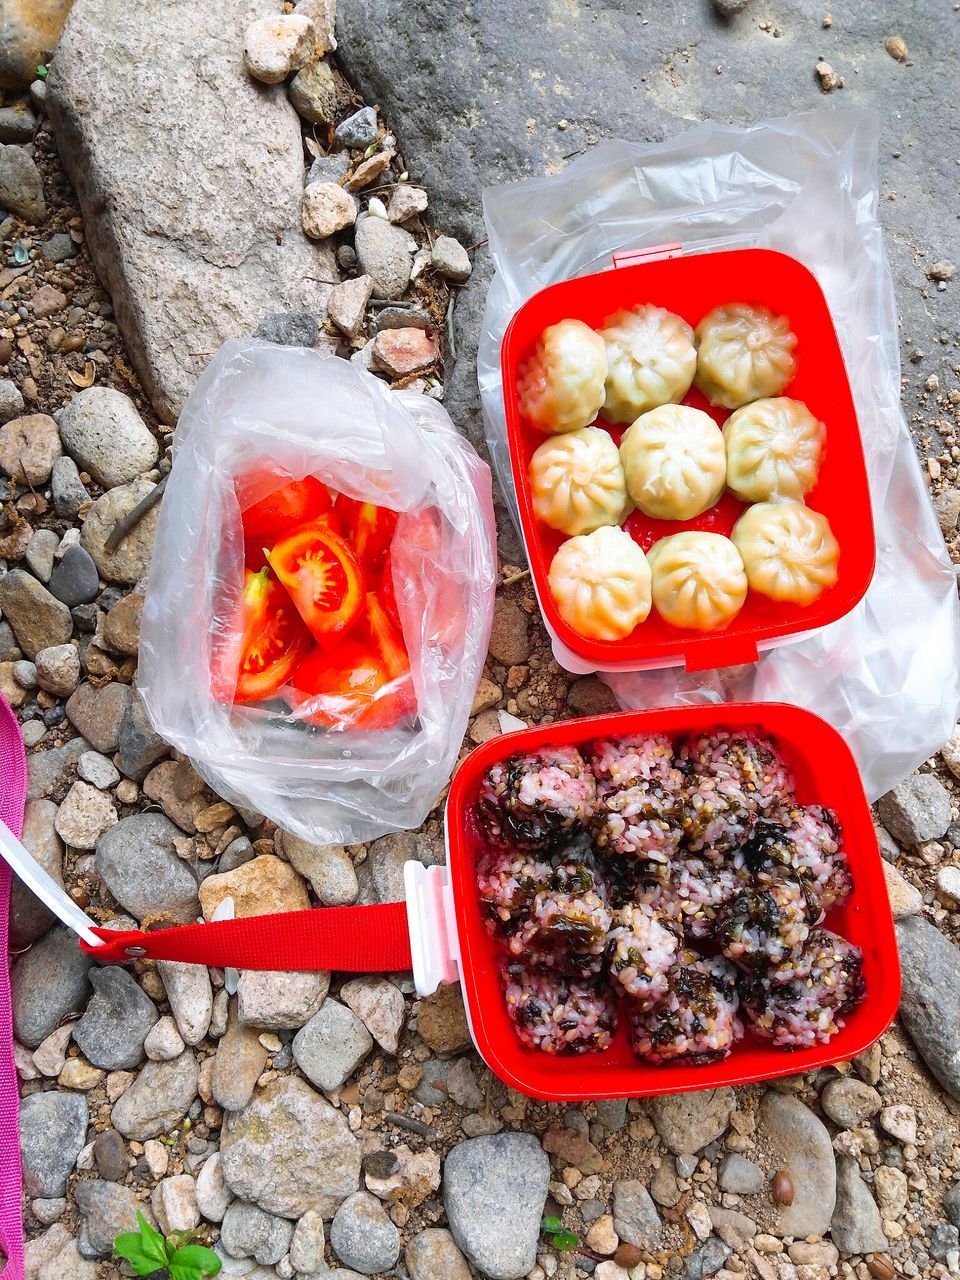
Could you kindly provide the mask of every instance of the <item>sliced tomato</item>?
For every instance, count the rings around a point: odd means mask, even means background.
[[[235,480],[235,489],[241,510],[245,538],[272,541],[300,525],[313,521],[331,510],[333,504],[325,485],[313,476],[307,476],[300,480],[289,479],[258,500],[252,502],[249,495],[262,491],[267,479],[264,475],[253,472]]]
[[[365,727],[365,719],[375,719],[377,715],[375,697],[389,681],[387,670],[376,654],[369,647],[348,638],[332,649],[315,647],[293,672],[287,692],[291,702],[298,706],[313,704],[310,713],[302,717],[311,723],[324,727]]]
[[[335,507],[343,521],[344,535],[351,544],[361,560],[369,566],[379,566],[387,552],[394,534],[399,516],[397,512],[371,503],[363,503],[340,493]]]
[[[348,630],[360,615],[365,596],[365,575],[359,560],[350,546],[321,520],[299,528],[266,551],[268,561],[312,634],[320,643],[328,643]]]
[[[382,692],[377,701],[378,723],[383,727],[396,723],[399,719],[416,714],[417,702],[409,658],[401,629],[393,623],[378,592],[368,592],[365,600],[364,617],[364,629],[374,651],[382,661],[391,679],[391,685]]]
[[[285,592],[267,570],[256,573],[245,571],[244,584],[236,614],[224,638],[215,651],[211,675],[211,688],[214,698],[223,703],[247,703],[269,698],[284,684],[300,660],[307,654],[311,641],[309,633]]]
[[[392,550],[389,550],[385,558],[382,573],[380,593],[380,598],[384,608],[396,628],[401,629],[398,605],[393,577],[393,559]]]

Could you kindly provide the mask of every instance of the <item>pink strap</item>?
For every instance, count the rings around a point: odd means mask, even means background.
[[[18,1125],[19,1095],[13,1053],[12,1009],[8,961],[8,922],[11,873],[6,863],[0,860],[0,1248],[7,1257],[7,1264],[2,1273],[3,1280],[24,1280],[22,1213],[22,1175]],[[0,694],[0,819],[17,837],[21,835],[27,788],[27,772],[24,746],[19,726],[9,705]]]

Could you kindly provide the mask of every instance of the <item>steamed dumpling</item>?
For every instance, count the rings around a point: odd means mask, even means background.
[[[588,427],[556,436],[543,442],[534,453],[529,466],[529,478],[535,514],[547,525],[569,535],[585,534],[607,525],[619,525],[632,508],[626,490],[624,473],[619,450],[609,434],[600,428]]]
[[[567,319],[548,327],[543,333],[532,356],[520,366],[517,389],[520,413],[533,428],[546,434],[559,433],[580,429],[593,421],[603,403],[607,370],[606,348],[601,337],[584,323],[575,319]]]
[[[696,369],[696,352],[692,328],[678,316],[657,306],[644,304],[630,310],[622,310],[609,317],[601,331],[606,347],[608,369],[603,409],[604,417],[613,422],[631,422],[641,414],[660,405],[679,402],[690,388]]]
[[[653,604],[660,616],[671,625],[691,630],[710,631],[726,625],[743,607],[749,584],[740,554],[730,539],[715,533],[699,531],[686,531],[658,540],[647,554],[651,571]]]
[[[626,637],[648,616],[651,605],[651,574],[645,555],[629,534],[619,528],[605,526],[592,533],[572,538],[562,544],[554,556],[549,573],[549,584],[561,616],[572,629],[584,637],[601,640],[617,640]]]
[[[640,416],[623,435],[620,448],[629,496],[643,513],[654,518],[668,520],[686,520],[701,514],[718,500],[726,481],[726,456],[722,434],[710,416],[701,410],[679,405],[664,405]]]
[[[793,354],[797,341],[786,317],[776,315],[764,307],[734,303],[716,307],[702,319],[696,330],[698,350],[695,384],[712,404],[734,409],[761,398],[778,396],[796,374],[796,361]]]
[[[723,429],[727,459],[727,484],[736,495],[747,502],[762,502],[774,497],[800,499],[816,485],[824,447],[825,427],[802,402],[784,397],[759,400],[740,408],[727,419]]]
[[[837,581],[840,550],[826,517],[796,501],[757,504],[748,508],[733,527],[732,538],[741,555],[751,588],[773,599],[804,605],[809,604]]]

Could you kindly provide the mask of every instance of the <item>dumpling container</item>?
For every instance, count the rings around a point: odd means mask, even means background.
[[[554,1102],[651,1095],[750,1083],[805,1072],[848,1059],[866,1050],[890,1025],[898,1007],[901,981],[895,934],[873,823],[854,759],[838,732],[811,713],[792,705],[744,703],[648,710],[599,716],[526,729],[492,739],[470,753],[454,774],[446,805],[447,867],[425,867],[416,861],[405,864],[407,912],[417,991],[428,995],[441,982],[460,982],[472,1038],[485,1063],[506,1083],[524,1094]],[[484,773],[493,763],[546,745],[587,745],[597,737],[662,732],[676,738],[689,732],[754,726],[773,738],[794,772],[799,802],[829,806],[838,813],[855,889],[847,906],[830,913],[823,925],[862,948],[866,997],[828,1044],[786,1052],[747,1032],[727,1058],[710,1064],[645,1064],[632,1054],[623,1017],[613,1045],[602,1053],[558,1056],[527,1047],[519,1040],[506,1011],[496,963],[497,945],[484,926],[477,889],[476,862],[483,841],[472,814]]]
[[[743,249],[683,255],[679,245],[616,256],[618,268],[557,283],[534,295],[513,315],[501,347],[502,381],[510,455],[523,536],[538,600],[558,663],[573,673],[684,666],[691,671],[754,662],[762,651],[824,627],[851,611],[865,594],[874,570],[875,544],[869,489],[857,417],[841,350],[823,292],[812,273],[793,257],[767,249]],[[561,618],[547,581],[551,560],[566,536],[545,526],[534,514],[527,467],[535,450],[548,437],[530,427],[520,413],[517,392],[518,371],[547,326],[574,317],[599,330],[614,312],[649,302],[676,313],[694,327],[714,306],[736,302],[761,305],[788,318],[796,339],[797,376],[780,394],[802,401],[826,426],[825,454],[816,486],[805,498],[806,504],[827,517],[840,547],[838,582],[807,607],[777,602],[750,590],[741,612],[723,629],[706,633],[683,630],[664,622],[655,611],[625,639],[605,642],[581,636]],[[634,512],[623,525],[646,552],[659,538],[690,528],[728,535],[747,505],[726,490],[716,505],[691,521],[666,522]],[[707,411],[720,426],[732,411],[712,406],[694,386],[681,403]],[[599,418],[594,425],[608,429],[617,444],[629,423],[611,425]]]

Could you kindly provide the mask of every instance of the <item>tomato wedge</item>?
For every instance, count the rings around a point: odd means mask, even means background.
[[[245,571],[243,588],[235,617],[227,635],[215,651],[211,674],[211,690],[216,700],[225,703],[244,703],[262,700],[272,696],[286,681],[310,646],[310,635],[282,588],[265,569],[258,573]]]
[[[377,714],[375,696],[389,681],[387,670],[370,648],[348,638],[333,649],[315,647],[293,673],[288,691],[289,700],[297,706],[316,701],[314,708],[304,719],[321,727],[364,727],[365,720],[376,720]]]
[[[371,503],[363,503],[340,493],[335,508],[343,520],[344,533],[359,557],[367,566],[375,567],[381,564],[388,550],[395,531],[399,516],[397,512]]]
[[[321,520],[299,528],[266,551],[268,561],[312,634],[319,642],[329,644],[334,637],[342,636],[359,617],[364,601],[365,581],[363,569],[351,546]]]
[[[394,626],[400,631],[401,628],[398,605],[393,577],[393,555],[391,549],[385,557],[381,578],[380,597],[382,604]]]
[[[257,501],[251,502],[248,495],[261,490],[267,478],[254,472],[235,480],[235,489],[241,510],[245,538],[272,541],[300,525],[313,521],[331,510],[333,504],[325,485],[313,476],[307,476],[298,481],[290,479]]]
[[[378,592],[367,592],[364,611],[364,625],[373,649],[383,663],[391,679],[391,685],[381,693],[376,705],[378,727],[387,727],[404,717],[416,714],[417,703],[409,658],[401,630],[392,621]]]

